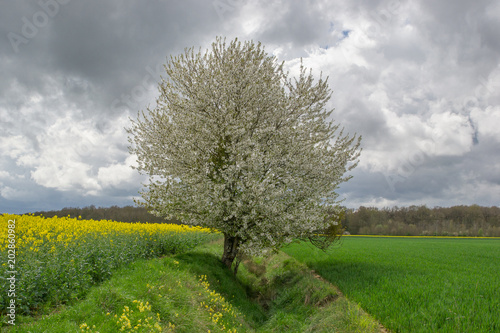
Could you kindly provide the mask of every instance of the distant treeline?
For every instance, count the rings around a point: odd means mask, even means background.
[[[429,208],[424,206],[397,207],[380,209],[362,206],[358,209],[347,209],[342,222],[348,233],[355,235],[381,235],[422,236],[432,235],[441,236],[469,236],[500,237],[500,207],[483,207],[476,205],[470,206],[457,206],[446,208],[441,207]],[[124,222],[161,223],[180,223],[176,220],[169,220],[149,214],[145,208],[129,206],[122,207],[114,206],[105,208],[92,206],[82,208],[64,208],[58,211],[36,212],[35,215],[42,215],[46,217],[59,216],[81,217],[83,219],[89,219],[100,220],[104,219]]]
[[[178,224],[178,220],[167,220],[149,213],[145,208],[141,207],[128,206],[122,207],[115,206],[107,207],[96,207],[93,205],[83,208],[63,208],[62,210],[54,211],[49,211],[35,212],[34,215],[42,215],[46,217],[52,217],[56,215],[59,217],[69,216],[73,218],[81,217],[81,219],[106,220],[110,220],[122,222],[160,223],[171,223]]]
[[[500,237],[500,207],[483,207],[476,205],[470,206],[455,206],[447,208],[440,207],[430,208],[423,206],[398,207],[381,209],[364,207],[355,210],[348,209],[342,222],[348,232],[354,235],[388,235],[411,236],[425,236],[429,235],[446,236]]]

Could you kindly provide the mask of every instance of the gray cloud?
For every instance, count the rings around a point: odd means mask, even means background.
[[[335,108],[334,117],[351,132],[363,135],[363,154],[352,179],[339,188],[347,206],[426,204],[430,206],[475,203],[492,206],[500,200],[500,181],[498,174],[500,137],[497,128],[500,121],[500,44],[497,37],[500,26],[500,1],[352,1],[303,1],[267,2],[259,0],[169,1],[115,1],[43,0],[39,2],[7,1],[0,3],[0,64],[2,75],[0,82],[0,212],[23,212],[69,206],[131,204],[144,179],[129,167],[135,162],[128,153],[125,127],[129,125],[128,118],[155,101],[157,84],[166,58],[192,46],[207,48],[217,35],[263,41],[267,51],[286,61],[291,73],[296,72],[300,56],[313,73],[327,75],[334,93],[330,106]]]

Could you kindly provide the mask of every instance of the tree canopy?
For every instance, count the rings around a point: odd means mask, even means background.
[[[359,153],[360,137],[347,134],[331,120],[332,110],[325,108],[332,94],[325,78],[316,79],[301,63],[298,78],[291,78],[274,56],[268,55],[260,43],[233,41],[227,44],[224,38],[218,38],[205,53],[190,48],[180,55],[170,58],[165,66],[166,76],[159,84],[159,96],[156,106],[140,112],[129,129],[130,152],[137,155],[138,170],[150,177],[142,193],[143,204],[154,214],[168,218],[176,218],[187,224],[214,228],[225,235],[223,262],[230,267],[238,252],[254,255],[277,249],[297,238],[306,238],[335,229],[340,211],[337,189],[339,184],[350,179],[345,173],[356,166]]]

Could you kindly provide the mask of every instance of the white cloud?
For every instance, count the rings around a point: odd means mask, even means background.
[[[30,199],[33,195],[27,191],[18,188],[14,188],[9,186],[2,186],[4,187],[0,187],[0,196],[8,200],[23,200]]]
[[[16,135],[9,137],[0,137],[0,150],[1,156],[8,157],[13,158],[11,159],[16,159],[32,151],[32,145],[27,138],[20,135]]]
[[[483,110],[476,108],[471,113],[471,119],[473,123],[477,126],[478,136],[478,140],[493,140],[500,143],[500,106],[491,106]]]
[[[64,191],[75,191],[87,195],[98,195],[104,187],[100,184],[99,171],[99,165],[105,163],[114,163],[128,155],[123,149],[123,145],[126,140],[126,136],[123,127],[125,116],[117,118],[104,132],[95,127],[93,119],[83,119],[78,111],[68,112],[49,126],[45,132],[37,134],[37,139],[39,143],[39,150],[37,154],[17,159],[21,165],[33,167],[31,174],[32,179],[38,184],[45,187],[58,189]]]
[[[132,169],[132,166],[137,166],[136,160],[136,156],[130,155],[132,156],[127,157],[124,163],[115,163],[105,167],[100,167],[99,169],[97,178],[102,187],[109,187],[122,188],[127,189],[136,187],[139,179],[137,170]]]
[[[67,161],[63,165],[54,161],[53,162],[48,159],[44,159],[31,174],[36,183],[45,187],[51,188],[55,188],[62,191],[68,191],[73,190],[85,195],[90,194],[96,194],[101,188],[97,181],[91,177],[92,166],[81,162]]]
[[[443,113],[436,113],[431,116],[429,120],[429,124],[432,130],[431,141],[425,146],[429,148],[429,154],[444,156],[453,156],[462,155],[472,149],[474,131],[467,117],[457,114],[453,114],[449,112],[445,112]]]
[[[470,174],[464,174],[456,183],[451,185],[445,192],[445,195],[453,198],[453,201],[457,204],[466,204],[471,205],[481,201],[485,206],[499,205],[497,199],[500,192],[500,184],[493,183],[477,179],[476,175]]]

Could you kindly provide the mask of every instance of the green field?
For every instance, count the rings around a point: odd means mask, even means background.
[[[318,278],[305,266],[282,252],[269,257],[243,261],[237,277],[221,263],[222,237],[218,241],[202,244],[189,251],[159,258],[135,260],[114,271],[111,277],[100,284],[89,288],[86,298],[53,308],[47,308],[37,316],[17,316],[15,326],[5,324],[0,331],[7,333],[72,333],[156,332],[173,333],[224,332],[228,333],[283,332],[305,333],[309,332],[326,333],[336,332],[341,333],[380,333],[379,324],[359,307],[340,295],[335,287]]]
[[[344,237],[341,245],[325,253],[307,244],[294,244],[286,248],[285,252],[306,264],[335,285],[351,300],[357,303],[392,332],[500,332],[500,239],[423,238],[389,237]]]

